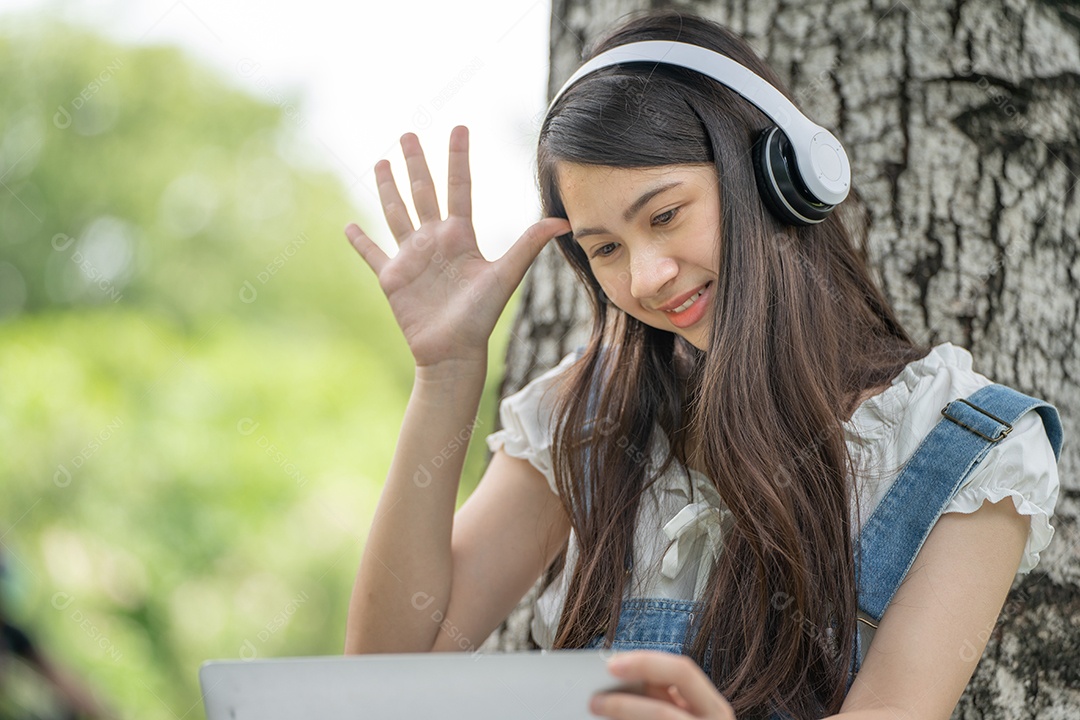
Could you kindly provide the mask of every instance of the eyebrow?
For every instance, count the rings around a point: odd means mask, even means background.
[[[642,194],[635,202],[631,204],[623,214],[623,218],[625,222],[630,222],[639,211],[654,197],[665,191],[673,188],[682,185],[684,181],[673,181],[673,182],[658,186]],[[574,239],[579,241],[584,237],[597,234],[607,234],[610,232],[604,228],[596,227],[598,228],[585,228],[573,233]]]

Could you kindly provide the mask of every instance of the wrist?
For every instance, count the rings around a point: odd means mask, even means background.
[[[415,379],[417,383],[436,384],[467,381],[471,379],[479,379],[482,384],[486,380],[487,366],[487,356],[486,352],[471,358],[450,358],[429,364],[415,366]]]

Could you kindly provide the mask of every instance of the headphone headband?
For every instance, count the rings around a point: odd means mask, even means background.
[[[736,92],[757,107],[773,121],[790,142],[800,179],[818,202],[830,206],[836,205],[846,197],[850,188],[850,166],[845,150],[832,133],[808,119],[776,88],[746,67],[726,56],[698,45],[674,41],[639,41],[615,47],[599,54],[582,65],[564,84],[552,99],[547,110],[548,115],[559,97],[580,78],[602,68],[627,62],[654,62],[680,66],[706,75]]]

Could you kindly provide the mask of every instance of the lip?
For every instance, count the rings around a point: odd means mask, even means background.
[[[696,287],[662,306],[655,308],[659,311],[667,312],[680,306],[687,300],[712,282],[710,281]]]
[[[688,308],[680,312],[668,312],[664,315],[673,326],[685,330],[701,322],[705,317],[711,304],[713,291],[711,284],[707,284],[701,292],[701,296]]]

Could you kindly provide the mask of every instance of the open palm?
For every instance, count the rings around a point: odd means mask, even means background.
[[[383,212],[398,246],[398,253],[391,259],[354,223],[344,229],[348,239],[375,273],[419,368],[450,360],[486,359],[488,340],[511,295],[545,244],[553,237],[571,231],[567,219],[545,218],[528,228],[503,256],[489,263],[479,251],[472,222],[471,181],[468,158],[468,129],[459,125],[450,132],[448,184],[448,216],[442,219],[434,186],[419,140],[412,132],[400,138],[420,227],[415,229],[391,173],[389,161],[381,160],[374,167]]]

